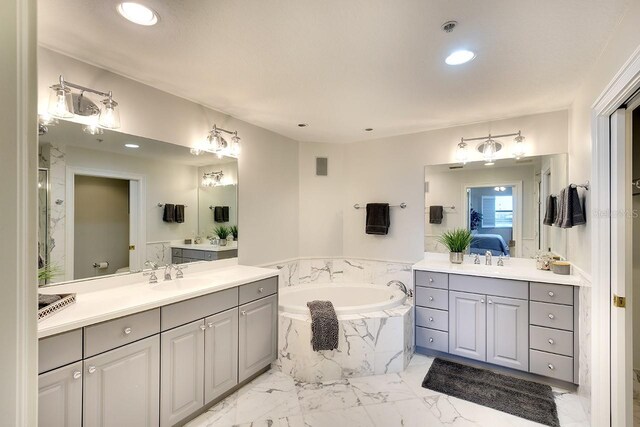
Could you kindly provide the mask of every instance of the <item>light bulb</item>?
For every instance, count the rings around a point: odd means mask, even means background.
[[[483,151],[483,156],[485,161],[485,165],[489,166],[494,164],[495,157],[496,151],[495,141],[493,139],[489,138],[484,144]]]
[[[84,132],[91,135],[100,135],[104,133],[103,129],[99,127],[96,123],[93,123],[89,125],[85,125],[83,128],[83,132]]]
[[[517,159],[519,159],[523,157],[526,153],[526,146],[525,141],[524,143],[525,138],[519,134],[514,139],[514,145],[512,151],[512,155]]]
[[[52,91],[50,95],[48,113],[52,116],[58,118],[69,118],[73,117],[73,111],[72,96],[69,89],[58,84],[51,86]]]
[[[103,105],[104,105],[100,112],[98,124],[105,128],[112,129],[116,129],[120,127],[120,122],[119,113],[116,109],[118,104],[109,97],[102,101]]]
[[[455,156],[457,161],[463,164],[466,164],[468,160],[469,154],[468,156],[467,144],[463,141],[458,144],[458,145]]]

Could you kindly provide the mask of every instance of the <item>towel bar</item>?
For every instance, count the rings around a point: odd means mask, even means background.
[[[162,203],[158,203],[157,206],[160,207],[164,207],[164,204]],[[184,208],[188,207],[188,205],[183,205],[186,207]]]
[[[389,207],[400,207],[401,209],[405,209],[407,206],[407,204],[403,202],[398,205],[389,205]],[[352,206],[356,209],[363,209],[366,207],[364,206],[359,206],[361,205],[357,203]]]

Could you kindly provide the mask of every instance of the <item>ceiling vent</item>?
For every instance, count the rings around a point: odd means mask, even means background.
[[[316,176],[328,176],[328,158],[324,157],[316,157]]]

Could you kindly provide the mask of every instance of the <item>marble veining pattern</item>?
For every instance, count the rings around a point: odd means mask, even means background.
[[[590,286],[581,286],[579,289],[579,315],[578,313],[580,351],[579,358],[579,382],[578,393],[586,413],[590,415],[591,411],[591,301],[592,291]],[[581,277],[581,280],[588,281],[585,277]]]
[[[421,383],[433,359],[416,353],[405,371],[378,376],[353,378],[319,383],[310,383],[298,381],[276,370],[269,371],[213,407],[209,411],[187,424],[190,427],[262,426],[312,427],[371,426],[391,427],[398,426],[428,426],[432,427],[451,426],[484,426],[488,427],[533,426],[538,424],[499,411],[422,388]],[[562,427],[580,427],[589,425],[589,420],[576,394],[554,387],[554,394]]]
[[[49,220],[49,238],[48,247],[50,264],[61,270],[65,269],[66,260],[65,249],[66,232],[65,228],[66,222],[66,162],[65,153],[62,147],[49,146],[50,188],[50,194],[49,201],[50,205]],[[74,272],[69,272],[63,271],[63,273],[53,278],[50,282],[59,282],[72,278]]]

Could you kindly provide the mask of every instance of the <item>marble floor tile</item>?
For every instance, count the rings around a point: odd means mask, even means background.
[[[353,407],[360,406],[361,402],[347,380],[320,383],[305,383],[299,382],[296,384],[300,406],[303,412],[322,411],[328,411]]]
[[[305,427],[369,427],[373,425],[372,421],[364,407],[352,407],[350,408],[327,411],[312,412],[304,415]]]
[[[443,425],[428,409],[424,401],[414,397],[413,399],[394,402],[390,402],[366,406],[364,407],[372,421],[372,426],[379,427],[421,427],[426,426],[435,427]]]
[[[379,375],[349,379],[349,383],[362,405],[385,403],[416,398],[416,396],[405,382],[404,383],[398,374],[386,374],[384,375]]]

